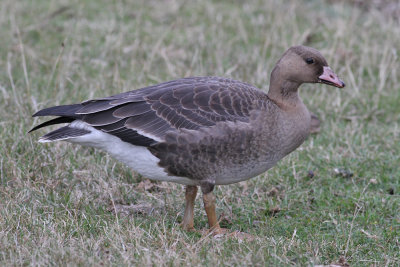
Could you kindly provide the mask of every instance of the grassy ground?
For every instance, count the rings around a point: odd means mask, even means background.
[[[77,1],[23,1],[1,0],[0,8],[0,265],[189,265],[250,265],[301,266],[337,263],[354,266],[400,266],[400,261],[400,105],[400,24],[398,18],[378,9],[359,6],[360,1],[200,1]],[[178,226],[183,214],[184,191],[181,185],[163,183],[151,184],[101,152],[63,143],[39,144],[35,141],[44,131],[28,135],[27,130],[40,121],[29,116],[38,109],[57,104],[67,104],[109,95],[184,76],[216,75],[234,78],[255,84],[264,90],[268,89],[269,74],[276,61],[287,48],[295,44],[305,44],[321,50],[334,70],[348,84],[344,90],[318,85],[303,85],[300,91],[304,101],[323,121],[321,133],[311,137],[297,150],[265,174],[245,182],[216,189],[218,211],[225,227],[253,234],[257,238],[252,242],[224,238],[216,239],[181,230]],[[196,205],[195,228],[206,228],[206,218],[199,198]],[[137,213],[120,205],[140,205],[150,203]],[[125,212],[115,215],[112,207],[121,207]]]

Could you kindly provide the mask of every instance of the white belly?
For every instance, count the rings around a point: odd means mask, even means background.
[[[153,180],[166,181],[189,185],[197,185],[196,181],[188,178],[168,175],[166,171],[158,165],[159,159],[149,152],[149,150],[145,147],[133,145],[123,141],[117,137],[96,129],[81,121],[75,121],[70,124],[71,127],[89,130],[92,132],[91,133],[78,137],[64,140],[73,143],[98,148],[105,151],[119,161],[125,164],[132,169],[145,177]]]

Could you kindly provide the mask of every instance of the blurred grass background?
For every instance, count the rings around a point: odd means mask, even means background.
[[[396,1],[371,0],[363,1],[273,1],[119,1],[93,0],[77,1],[23,1],[1,0],[0,9],[0,265],[168,265],[299,266],[336,264],[356,266],[400,266],[400,146],[399,142],[400,102],[400,64],[398,56],[400,45],[400,4]],[[300,92],[305,103],[323,122],[321,133],[311,137],[297,150],[264,175],[239,184],[218,187],[216,191],[218,212],[225,227],[246,232],[257,237],[253,242],[225,239],[203,238],[200,234],[185,232],[177,226],[183,215],[184,191],[181,185],[162,183],[150,184],[102,152],[63,143],[39,144],[35,141],[45,132],[28,135],[27,131],[40,120],[30,117],[35,111],[48,106],[74,103],[96,97],[102,97],[181,77],[211,75],[229,77],[251,83],[267,92],[270,72],[275,63],[286,49],[298,43],[317,48],[324,54],[332,68],[348,85],[342,90],[319,85],[303,85]],[[194,226],[199,229],[208,227],[200,198],[197,200]],[[141,212],[132,212],[123,205],[145,205]],[[116,215],[111,211],[117,206],[126,212]]]

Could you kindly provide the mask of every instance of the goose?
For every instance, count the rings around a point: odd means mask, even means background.
[[[99,149],[104,151],[136,172],[152,180],[173,182],[185,185],[185,206],[184,215],[181,225],[185,230],[194,230],[194,204],[198,189],[200,187],[210,230],[217,234],[226,233],[227,229],[220,228],[215,209],[215,197],[212,191],[216,185],[228,185],[249,179],[265,172],[302,144],[310,133],[311,115],[299,96],[298,91],[299,86],[304,83],[321,83],[341,88],[345,85],[328,65],[326,60],[318,50],[304,46],[293,46],[286,51],[276,64],[271,73],[269,91],[265,93],[251,84],[221,77],[190,77],[178,79],[107,97],[73,104],[50,107],[37,112],[32,116],[57,116],[33,128],[29,132],[55,124],[65,125],[40,137],[39,142],[65,141]]]

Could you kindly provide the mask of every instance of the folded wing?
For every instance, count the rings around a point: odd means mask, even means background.
[[[179,131],[179,129],[190,129],[195,130],[205,127],[210,127],[221,121],[248,121],[250,110],[257,106],[266,95],[256,88],[248,84],[229,79],[214,77],[191,77],[172,81],[100,99],[91,100],[78,104],[59,106],[43,109],[32,116],[57,116],[59,117],[34,127],[31,131],[54,124],[69,122],[80,120],[99,130],[118,137],[134,145],[148,146],[165,140],[166,133],[172,131]],[[52,138],[60,136],[64,139],[68,138],[68,132],[63,133],[60,127]],[[83,132],[67,130],[75,137],[78,133],[86,134]]]

